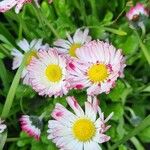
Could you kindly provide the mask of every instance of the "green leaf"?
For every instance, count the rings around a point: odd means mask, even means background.
[[[26,134],[25,132],[21,132],[20,135],[20,139],[18,139],[17,144],[18,147],[23,147],[28,144],[32,142],[33,139]]]
[[[5,91],[6,91],[10,88],[9,87],[8,74],[6,73],[8,73],[2,60],[0,58],[0,66],[1,70],[0,73],[0,77],[2,81]]]
[[[114,114],[112,118],[112,120],[116,120],[116,121],[120,119],[123,115],[124,111],[123,107],[121,103],[112,103],[114,104],[107,105],[106,111],[107,115],[111,113],[112,112],[114,112]]]
[[[32,142],[31,149],[32,150],[42,150],[42,149],[46,150],[47,149],[47,145],[42,143],[43,142],[33,140]]]
[[[130,55],[136,51],[138,47],[137,37],[133,34],[129,35],[125,40],[121,41],[120,42],[120,48],[124,50],[122,51],[126,54],[130,54]]]
[[[6,37],[1,34],[0,35],[0,41],[1,41],[6,44],[12,47],[13,47],[13,46]]]
[[[115,87],[110,93],[108,96],[113,102],[117,101],[121,101],[122,95],[125,89],[125,86],[123,82],[119,80],[118,80]]]
[[[146,143],[150,143],[150,126],[146,128],[138,134],[138,135],[142,141]]]
[[[102,22],[106,23],[111,21],[113,17],[113,13],[111,11],[107,11],[107,12]]]
[[[3,148],[5,144],[7,137],[7,131],[6,131],[1,134],[0,132],[0,150],[3,150]]]
[[[116,34],[122,36],[124,36],[128,34],[124,31],[120,29],[116,29],[105,27],[104,26],[105,31],[112,32],[110,33]]]
[[[118,148],[120,149],[118,150],[127,150],[126,146],[122,145],[121,144]]]

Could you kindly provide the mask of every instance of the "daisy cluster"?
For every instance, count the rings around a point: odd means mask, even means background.
[[[41,96],[55,97],[67,95],[70,90],[86,90],[88,97],[85,103],[85,109],[83,110],[75,98],[70,96],[66,98],[68,105],[73,109],[74,113],[68,110],[63,106],[61,104],[57,103],[51,115],[53,119],[48,122],[48,139],[51,139],[60,150],[90,150],[92,149],[97,150],[101,149],[100,144],[107,141],[111,138],[104,134],[110,127],[105,124],[112,117],[113,113],[112,113],[105,119],[103,114],[98,104],[97,95],[103,93],[109,93],[114,86],[116,81],[119,77],[123,77],[123,72],[125,65],[125,60],[120,49],[116,49],[112,44],[97,40],[92,40],[88,29],[82,30],[78,28],[72,38],[68,33],[67,36],[67,40],[63,39],[59,39],[54,42],[53,47],[51,47],[47,44],[42,44],[42,39],[33,39],[30,43],[24,39],[18,42],[17,45],[22,51],[15,48],[13,49],[12,54],[14,57],[12,69],[18,68],[21,64],[25,53],[29,52],[29,55],[26,61],[26,65],[22,73],[23,83],[32,87]],[[23,115],[20,120],[22,130],[32,136],[39,141],[43,126],[42,117]]]
[[[52,96],[56,97],[65,95],[72,89],[86,90],[88,95],[93,96],[100,94],[104,92],[108,94],[115,85],[116,80],[120,77],[123,77],[123,72],[125,65],[125,60],[122,54],[120,49],[117,50],[114,46],[106,42],[95,40],[92,41],[90,36],[88,34],[89,30],[87,28],[82,32],[79,28],[75,33],[73,37],[68,34],[68,40],[60,39],[54,42],[55,47],[51,48],[47,44],[43,45],[41,40],[33,40],[30,44],[24,39],[17,44],[25,53],[30,51],[30,55],[26,61],[26,66],[23,71],[22,76],[24,84],[31,85],[33,89],[37,92],[42,96]],[[22,61],[24,54],[17,49],[13,49],[12,54],[14,56],[13,67],[11,68],[15,69],[19,67]]]

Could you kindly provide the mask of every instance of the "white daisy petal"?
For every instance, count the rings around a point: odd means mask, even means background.
[[[89,37],[88,35],[89,31],[87,28],[83,31],[79,29],[78,28],[73,36],[73,39],[67,32],[67,36],[68,40],[60,39],[58,39],[58,40],[54,42],[54,45],[58,47],[58,51],[62,54],[68,54],[68,56],[75,57],[76,57],[75,55],[77,48],[78,48],[82,46],[86,43],[90,41],[91,39],[90,35]]]
[[[84,150],[93,150],[91,149],[96,150],[101,150],[101,148],[96,142],[90,141],[92,142],[88,142],[84,144]]]

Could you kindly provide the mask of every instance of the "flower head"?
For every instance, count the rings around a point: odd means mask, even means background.
[[[29,74],[32,81],[32,85],[33,89],[39,93],[39,95],[47,95],[50,97],[54,95],[55,97],[64,95],[65,93],[66,95],[70,87],[70,85],[67,79],[69,75],[67,71],[66,59],[65,57],[58,54],[56,49],[50,49],[47,51],[41,51],[37,54],[38,58],[34,57],[28,67]]]
[[[68,39],[69,40],[59,39],[56,41],[54,43],[55,46],[59,47],[58,49],[60,53],[68,54],[73,57],[76,57],[76,52],[77,48],[79,48],[86,43],[90,41],[91,41],[91,37],[88,35],[89,31],[90,30],[86,29],[83,31],[82,31],[79,29],[77,29],[73,37],[72,37],[69,35],[67,35]]]
[[[7,127],[3,122],[5,121],[1,120],[1,118],[0,117],[0,135],[3,131],[4,133],[4,131]]]
[[[98,143],[103,143],[109,141],[110,137],[104,134],[110,127],[111,126],[106,126],[106,122],[112,117],[113,113],[112,113],[105,119],[104,120],[104,115],[101,111],[100,107],[98,106],[98,102],[96,98],[97,97],[88,97],[88,101],[86,102],[85,103],[85,113],[78,103],[74,97],[69,97],[68,96],[67,101],[70,107],[73,109],[74,113],[68,111],[65,107],[58,103],[56,104],[55,108],[52,113],[52,117],[56,120],[50,120],[48,123],[48,139],[52,139],[53,142],[56,143],[56,146],[61,149],[69,150],[73,149],[84,150],[99,150],[101,149]],[[97,112],[99,116],[97,119]]]
[[[143,4],[139,3],[137,3],[136,6],[130,8],[129,12],[127,12],[126,17],[127,17],[129,21],[139,21],[140,17],[140,15],[142,15],[146,17],[150,16],[149,15],[147,10],[144,6]]]
[[[113,86],[115,85],[115,81],[116,81],[118,77],[123,77],[123,70],[125,66],[124,62],[124,58],[122,54],[121,55],[121,50],[116,50],[116,48],[110,44],[100,41],[91,41],[85,45],[80,48],[77,49],[76,54],[78,58],[70,61],[68,67],[71,79],[69,80],[73,81],[71,83],[74,88],[80,89],[84,88],[88,88],[87,91],[88,95],[97,95],[104,92],[108,93]]]
[[[32,61],[33,56],[35,57],[37,56],[37,52],[41,49],[46,50],[49,48],[48,44],[42,45],[42,39],[36,40],[37,39],[32,40],[29,44],[28,41],[25,39],[22,40],[17,43],[17,44],[24,53],[27,53],[28,51],[32,51],[31,52],[28,58],[27,57],[26,65],[24,69],[22,75],[24,85],[25,84],[30,85],[30,82],[28,72],[26,68],[30,63],[31,59]],[[21,64],[24,56],[24,54],[15,48],[12,51],[12,55],[14,56],[12,70],[13,68],[13,70],[18,68]]]
[[[43,127],[43,125],[42,121],[39,117],[35,116],[33,116],[23,115],[20,119],[21,129],[28,134],[28,135],[33,137],[37,140],[41,139],[40,138],[41,131]]]
[[[24,4],[26,3],[30,3],[33,1],[31,0],[2,0],[0,3],[0,12],[5,12],[9,10],[15,6],[17,6],[15,8],[15,12],[18,13],[19,13],[19,12]]]

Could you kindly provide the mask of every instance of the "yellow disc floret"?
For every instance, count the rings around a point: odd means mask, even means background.
[[[34,50],[32,51],[31,51],[26,61],[26,65],[29,65],[33,57],[37,57],[35,58],[39,57],[37,56],[37,52]]]
[[[95,64],[91,66],[88,71],[87,74],[90,80],[95,83],[103,82],[108,76],[109,75],[108,72],[107,68],[105,64]]]
[[[69,50],[69,52],[70,56],[75,57],[76,57],[76,49],[81,47],[81,44],[77,43],[73,43],[75,44],[72,44]]]
[[[80,141],[84,142],[88,141],[92,139],[96,132],[96,129],[94,123],[90,120],[86,118],[81,118],[83,119],[78,119],[74,124],[72,129],[74,137]]]
[[[48,79],[52,82],[59,82],[61,80],[62,76],[62,70],[59,65],[53,64],[50,65],[49,64],[45,71],[45,74]]]

